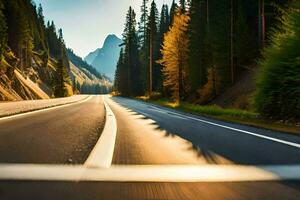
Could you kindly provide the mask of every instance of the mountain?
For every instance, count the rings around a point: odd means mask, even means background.
[[[82,60],[82,58],[76,55],[71,49],[67,49],[67,54],[70,61],[70,65],[71,77],[73,84],[76,90],[82,94],[92,94],[107,93],[111,91],[112,85],[108,78],[102,75],[93,67],[86,62]]]
[[[112,80],[114,79],[115,72],[118,59],[120,50],[120,45],[124,42],[115,35],[109,35],[105,40],[105,41],[102,48],[99,48],[94,51],[90,53],[86,56],[84,60],[89,64],[93,66],[96,70],[102,74],[106,75],[108,77]]]

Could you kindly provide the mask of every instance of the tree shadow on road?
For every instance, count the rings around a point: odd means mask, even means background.
[[[155,130],[160,132],[164,132],[163,137],[170,138],[174,138],[178,137],[185,140],[187,146],[186,150],[195,152],[198,158],[200,159],[204,159],[207,164],[224,164],[218,157],[216,153],[214,152],[208,147],[205,144],[198,141],[194,141],[190,138],[188,137],[184,137],[182,134],[174,132],[174,130],[171,130],[165,127],[163,127],[154,120],[145,115],[145,113],[139,113],[139,111],[135,111],[133,110],[127,105],[121,101],[120,102],[120,97],[112,97],[113,101],[120,106],[121,106],[132,115],[137,116],[138,116],[138,119],[147,120],[153,120],[148,124],[151,125],[154,129]]]

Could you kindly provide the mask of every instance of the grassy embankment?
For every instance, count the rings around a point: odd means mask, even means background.
[[[300,134],[300,125],[295,123],[285,123],[278,121],[265,120],[260,117],[259,114],[251,111],[242,110],[238,109],[225,109],[215,105],[203,106],[188,103],[184,103],[176,104],[178,103],[173,103],[166,99],[152,100],[145,97],[140,97],[136,99],[173,109],[185,112],[203,116],[225,121],[237,123],[262,128],[278,131],[294,134]]]

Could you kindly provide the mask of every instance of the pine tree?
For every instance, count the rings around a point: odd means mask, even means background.
[[[139,38],[139,42],[140,50],[139,55],[141,63],[142,68],[141,69],[141,82],[142,80],[141,86],[143,91],[146,91],[148,87],[147,86],[148,80],[148,76],[149,52],[149,40],[147,28],[149,16],[149,13],[147,5],[149,1],[150,0],[143,0],[143,2],[141,8],[141,18],[139,24],[139,32],[138,30]]]
[[[148,15],[148,11],[147,2],[148,4],[149,0],[143,0],[141,8],[141,15],[139,25],[138,36],[139,34],[140,44],[142,46],[144,46],[146,40],[147,28],[147,21],[149,16]]]
[[[190,92],[195,98],[196,91],[204,85],[207,81],[207,67],[205,62],[205,56],[206,58],[205,52],[206,48],[205,44],[206,34],[205,35],[206,20],[205,11],[206,7],[202,0],[192,0],[189,13],[190,13],[189,33],[190,41],[189,51],[190,51],[189,63],[190,71],[189,81],[190,87]]]
[[[57,73],[56,76],[54,88],[54,96],[57,97],[65,97],[69,94],[68,93],[66,86],[66,81],[67,83],[66,77],[68,76],[67,73],[66,67],[64,66],[62,58],[61,60],[60,58],[57,64],[56,73]]]
[[[71,84],[71,80],[70,78],[68,69],[69,65],[69,61],[66,54],[66,48],[64,42],[63,36],[62,29],[59,29],[58,33],[59,33],[58,39],[59,43],[60,51],[59,49],[60,56],[58,60],[57,69],[57,75],[54,92],[55,97],[64,97],[68,96],[68,91],[66,87],[67,84]]]
[[[178,7],[178,6],[175,1],[176,0],[173,0],[171,7],[170,14],[170,25],[172,25],[174,17],[177,11]]]
[[[118,92],[123,93],[123,87],[122,89],[123,84],[121,83],[123,83],[122,78],[125,76],[124,71],[125,73],[124,66],[124,57],[123,48],[121,48],[118,62],[116,68],[114,83],[114,90]]]
[[[207,38],[207,44],[209,44],[211,53],[210,58],[211,62],[207,68],[212,67],[216,77],[219,78],[214,80],[218,81],[214,83],[215,87],[214,88],[215,92],[214,92],[216,96],[220,95],[231,83],[230,49],[230,1],[226,0],[210,0],[209,3],[210,10],[209,15],[209,32]]]
[[[151,4],[150,15],[148,21],[147,30],[148,34],[147,35],[149,38],[149,52],[150,50],[149,57],[149,82],[148,84],[149,88],[148,92],[151,97],[152,92],[155,87],[155,89],[157,88],[160,77],[160,71],[159,66],[155,65],[155,61],[157,60],[158,56],[158,51],[156,51],[160,48],[157,48],[158,44],[158,17],[158,12],[155,1],[153,0]],[[154,79],[155,76],[155,81]]]
[[[45,25],[45,19],[43,13],[43,9],[41,4],[39,4],[39,6],[37,10],[38,25],[38,29],[40,37],[39,39],[40,39],[37,46],[42,50],[44,54],[48,54],[48,46],[45,34],[46,34]],[[48,58],[48,55],[47,56]]]
[[[164,4],[162,7],[161,11],[160,22],[159,29],[160,39],[160,43],[162,43],[164,35],[169,29],[170,23],[170,19],[168,5]]]
[[[188,56],[189,52],[188,50],[189,44],[189,40],[187,36],[189,17],[186,15],[179,13],[175,15],[173,25],[170,30],[165,36],[165,38],[162,50],[163,58],[159,61],[164,67],[163,71],[164,75],[164,86],[171,89],[172,94],[172,98],[178,102],[185,99],[185,93],[187,90],[188,63]]]
[[[181,12],[184,13],[185,13],[186,9],[186,1],[184,0],[180,0],[180,6],[179,7]]]
[[[32,33],[30,29],[30,25],[29,22],[24,13],[20,13],[20,17],[18,27],[19,27],[18,38],[18,47],[20,62],[20,66],[22,71],[25,71],[26,68],[30,67],[31,63],[32,55],[33,54],[32,51],[34,47]]]
[[[130,7],[127,14],[126,19],[125,27],[123,35],[123,39],[125,47],[124,50],[124,70],[126,70],[126,72],[122,78],[124,86],[125,87],[123,92],[122,95],[127,96],[136,96],[142,94],[141,74],[139,56],[139,43],[137,34],[136,29],[136,15],[133,9]]]

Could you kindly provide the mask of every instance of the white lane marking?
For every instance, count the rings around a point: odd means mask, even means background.
[[[164,114],[168,114],[170,116],[174,118],[180,119],[187,120],[186,118],[181,116],[177,114],[173,114],[166,112],[156,110],[154,111],[160,112]],[[136,112],[147,117],[152,117],[150,115],[142,111],[139,110]]]
[[[11,115],[12,116],[2,117],[0,119],[0,121],[16,118],[25,116],[37,113],[48,111],[60,108],[71,106],[78,104],[80,104],[86,102],[92,98],[92,96],[90,95],[85,98],[71,103],[67,103],[62,105],[59,105],[47,108],[42,108],[34,111],[30,111],[23,113]]]
[[[86,168],[80,165],[75,166],[67,165],[45,165],[23,164],[0,164],[0,180],[45,181],[86,181],[131,182],[227,182],[260,181],[277,181],[300,180],[300,165],[265,166],[252,166],[230,165],[165,165],[161,166],[157,165],[116,165],[109,168]]]
[[[103,101],[105,106],[106,114],[106,120],[104,128],[102,133],[99,139],[94,148],[90,154],[84,165],[86,167],[103,167],[108,168],[111,166],[112,162],[115,144],[117,131],[117,124],[115,116],[113,112],[106,101],[105,102],[105,98],[103,95]]]
[[[194,117],[187,116],[174,112],[168,110],[169,113],[173,113],[175,115],[180,116],[186,119],[189,119],[197,121],[208,124],[219,127],[235,131],[243,133],[254,136],[265,139],[275,142],[276,142],[287,145],[298,148],[300,148],[300,144],[283,140],[276,138],[271,137],[259,134],[248,131],[243,130],[235,128],[234,128],[227,126],[215,123],[204,120],[199,119]],[[155,110],[159,110],[164,111],[164,110],[159,108],[155,108]],[[153,108],[155,107],[153,106],[152,106]]]

